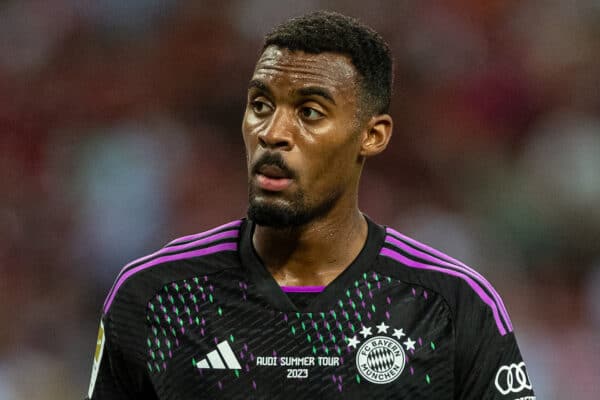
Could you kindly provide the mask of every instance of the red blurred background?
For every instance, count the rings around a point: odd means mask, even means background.
[[[292,1],[242,0],[228,2],[164,0],[23,0],[0,2],[0,389],[0,399],[46,399],[83,398],[89,378],[101,305],[119,269],[128,261],[150,252],[175,237],[199,231],[244,215],[247,200],[244,156],[240,130],[247,84],[265,32],[285,18],[318,8],[333,9],[359,18],[382,33],[394,51],[396,67],[392,116],[395,121],[394,137],[386,153],[369,161],[362,181],[361,206],[370,217],[444,250],[482,271],[502,294],[510,313],[539,399],[593,400],[600,396],[600,68],[600,3],[594,0],[540,1],[376,1],[353,3],[331,0]]]

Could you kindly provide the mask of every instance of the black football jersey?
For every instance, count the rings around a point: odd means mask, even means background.
[[[254,224],[247,220],[238,220],[205,232],[176,239],[158,251],[130,263],[120,272],[104,304],[93,367],[88,399],[319,399],[474,399],[531,400],[535,398],[513,331],[510,319],[499,295],[480,274],[453,258],[369,220],[368,238],[359,256],[327,287],[281,288],[262,263],[252,246]]]

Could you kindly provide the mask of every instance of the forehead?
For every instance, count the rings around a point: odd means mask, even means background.
[[[316,54],[306,53],[302,51],[295,51],[270,45],[263,52],[256,65],[252,79],[261,81],[268,86],[290,86],[289,89],[300,88],[308,86],[319,86],[329,89],[334,96],[347,96],[354,93],[357,80],[357,72],[349,57],[340,54],[327,52]]]

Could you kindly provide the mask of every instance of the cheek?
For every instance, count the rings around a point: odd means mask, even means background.
[[[326,168],[334,171],[339,174],[344,174],[354,167],[357,156],[360,150],[360,144],[359,135],[350,128],[344,127],[339,130],[346,133],[337,137],[336,139],[328,143],[322,143],[321,146],[317,146],[316,149],[319,153],[316,157],[322,160]]]
[[[322,187],[326,190],[334,186],[338,186],[347,184],[348,180],[352,177],[355,166],[354,162],[356,158],[349,147],[349,144],[345,144],[343,148],[337,148],[327,151],[323,150],[313,156],[313,165],[312,172],[314,175],[314,182],[316,186]]]
[[[252,129],[245,115],[242,124],[242,138],[244,143],[247,163],[250,163],[251,155],[256,147],[257,143],[257,139],[256,135],[251,134]]]

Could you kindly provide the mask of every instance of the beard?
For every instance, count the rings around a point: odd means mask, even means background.
[[[326,198],[317,205],[311,205],[306,201],[306,197],[303,191],[296,192],[286,205],[276,201],[258,201],[253,186],[250,186],[249,203],[247,214],[249,219],[255,222],[257,225],[279,229],[292,228],[300,227],[327,214],[334,206],[337,196],[332,194]]]
[[[313,205],[307,198],[305,192],[300,187],[287,199],[283,201],[279,201],[272,197],[278,195],[261,195],[250,179],[249,184],[249,206],[247,212],[247,217],[258,225],[280,229],[300,227],[328,213],[333,207],[340,194],[336,192],[332,192],[317,204]],[[291,178],[297,178],[297,173],[288,167],[280,153],[265,153],[251,168],[252,175],[256,174],[263,165],[275,165],[283,171]]]

